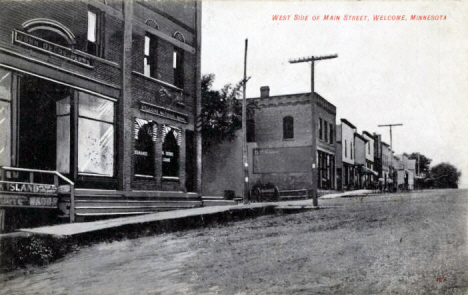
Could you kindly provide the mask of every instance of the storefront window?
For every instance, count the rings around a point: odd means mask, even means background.
[[[78,139],[78,172],[84,174],[89,174],[107,176],[114,176],[114,102],[84,93],[79,93],[79,100]]]
[[[162,177],[172,177],[176,178],[179,177],[179,150],[181,133],[180,130],[169,126],[164,126],[163,131],[164,140],[163,144],[162,153]]]
[[[157,126],[154,122],[150,122],[145,120],[136,118],[135,121],[135,131],[134,168],[134,172],[136,176],[154,176],[155,172],[154,161],[154,143],[156,138],[157,130]]]
[[[0,69],[0,166],[11,166],[11,102],[11,72]]]
[[[57,116],[57,161],[56,166],[58,171],[62,173],[68,174],[70,171],[70,96],[67,97],[56,102]]]
[[[12,77],[11,72],[0,69],[0,99],[10,101],[11,99],[11,81]]]

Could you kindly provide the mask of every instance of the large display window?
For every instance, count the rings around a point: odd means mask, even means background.
[[[155,174],[155,164],[154,153],[157,130],[157,126],[155,122],[145,120],[137,118],[135,118],[135,135],[134,158],[134,172],[135,176],[146,177],[153,177]]]
[[[78,173],[85,175],[107,176],[114,177],[114,161],[115,163],[114,144],[115,139],[114,132],[114,113],[115,105],[113,101],[108,100],[85,93],[79,93],[78,114]]]
[[[70,96],[68,96],[56,102],[57,128],[57,141],[56,152],[57,158],[56,162],[57,170],[62,173],[66,174],[70,174],[70,122],[71,124],[70,115],[70,102],[71,104]]]
[[[179,177],[179,157],[180,149],[181,133],[180,129],[166,125],[163,128],[163,139],[164,139],[162,147],[162,174],[163,178],[170,179],[174,179]]]
[[[11,94],[12,72],[0,69],[0,166],[11,166]]]

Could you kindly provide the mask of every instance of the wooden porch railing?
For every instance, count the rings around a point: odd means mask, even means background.
[[[50,174],[54,175],[54,183],[58,191],[59,185],[59,178],[70,185],[70,209],[69,213],[70,217],[70,221],[72,224],[75,220],[75,197],[74,182],[69,179],[59,172],[58,171],[54,171],[34,169],[24,168],[10,167],[0,166],[2,180],[6,180],[6,171],[13,171],[29,173],[29,182],[34,184],[34,173]]]

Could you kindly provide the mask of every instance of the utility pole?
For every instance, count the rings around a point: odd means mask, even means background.
[[[399,123],[395,123],[397,124],[388,124],[378,125],[378,127],[389,127],[390,135],[390,139],[391,155],[391,159],[390,166],[393,167],[393,154],[392,137],[392,127],[399,126],[403,126],[403,124]],[[393,171],[392,174],[392,180],[394,180],[393,177]]]
[[[418,156],[417,160],[418,162],[417,169],[418,171],[417,176],[419,177],[421,173],[420,172],[420,154],[418,151]]]
[[[248,165],[247,142],[246,144],[247,139],[246,132],[247,132],[246,123],[247,122],[246,118],[247,114],[246,109],[246,88],[247,78],[246,73],[247,63],[247,59],[248,39],[245,39],[245,44],[244,67],[243,89],[242,112],[242,135],[243,133],[242,150],[243,157],[242,166],[244,179],[243,180],[243,202],[244,204],[248,202],[249,186]]]
[[[291,60],[289,60],[290,63],[294,63],[311,62],[311,94],[310,98],[311,102],[312,142],[311,146],[312,170],[312,188],[313,202],[313,206],[318,207],[318,204],[317,181],[318,183],[317,174],[318,165],[317,160],[317,144],[316,115],[316,100],[314,86],[314,75],[315,61],[337,58],[339,56],[336,54],[332,55],[320,56],[315,56],[307,57]]]

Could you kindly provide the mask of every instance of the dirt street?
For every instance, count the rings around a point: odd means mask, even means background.
[[[319,200],[324,209],[289,215],[265,216],[250,220],[213,227],[110,243],[102,243],[81,249],[50,265],[0,275],[0,294],[370,294],[467,294],[468,283],[467,208],[467,190],[444,190],[392,195]]]

